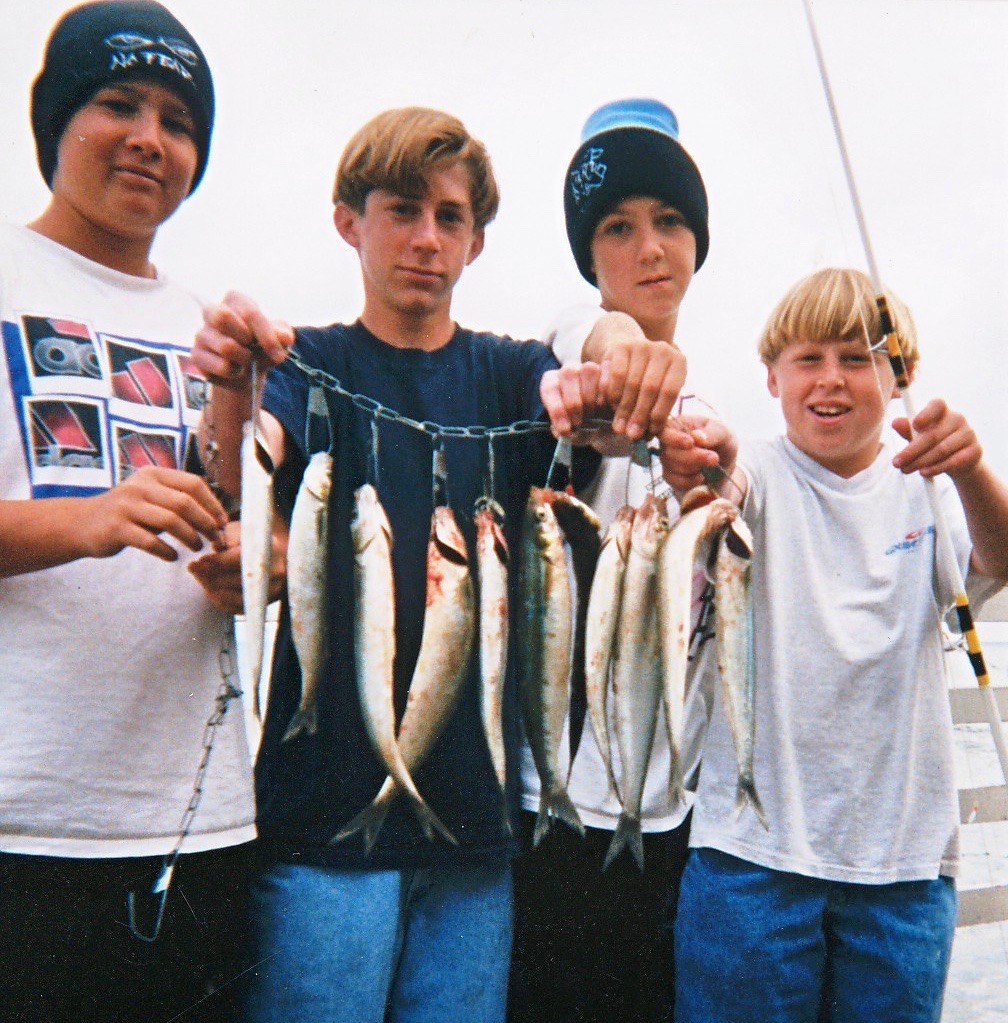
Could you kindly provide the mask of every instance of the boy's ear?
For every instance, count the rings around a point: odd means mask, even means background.
[[[480,229],[475,231],[471,242],[465,265],[470,265],[482,251],[485,243],[485,229]]]
[[[334,225],[342,238],[350,245],[356,249],[359,244],[359,235],[357,229],[357,223],[358,215],[343,202],[339,202],[334,206],[333,217]]]
[[[767,384],[770,394],[775,398],[779,398],[779,390],[774,369],[772,365],[767,365]]]

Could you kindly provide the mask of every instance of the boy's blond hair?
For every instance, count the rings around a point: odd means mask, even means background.
[[[419,106],[387,110],[368,122],[352,137],[341,156],[334,183],[333,202],[344,204],[358,214],[363,214],[367,195],[377,187],[411,199],[421,199],[426,191],[428,175],[433,171],[442,170],[461,160],[470,179],[470,195],[476,230],[480,230],[494,219],[499,205],[499,194],[488,153],[482,143],[472,137],[458,118],[440,111]]]
[[[861,271],[845,268],[824,268],[802,279],[789,290],[774,309],[758,341],[758,352],[763,363],[770,366],[785,349],[795,343],[858,340],[876,346],[883,338],[875,291],[869,277]],[[919,358],[916,329],[909,308],[890,291],[885,290],[894,328],[900,341],[907,370],[912,375]]]

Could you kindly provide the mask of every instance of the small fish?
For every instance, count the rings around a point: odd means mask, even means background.
[[[571,689],[568,732],[569,738],[569,763],[572,768],[580,743],[587,707],[585,660],[585,642],[589,597],[601,547],[601,524],[597,514],[591,507],[570,493],[558,492],[553,501],[553,510],[570,550],[577,595],[577,605],[572,656]]]
[[[692,598],[694,567],[698,560],[706,564],[705,548],[725,525],[736,518],[738,513],[734,503],[722,498],[715,498],[707,488],[700,488],[704,493],[691,492],[684,497],[681,507],[681,516],[673,526],[659,553],[657,577],[658,620],[660,632],[663,685],[663,704],[671,756],[670,794],[681,799],[683,787],[681,752],[683,711],[692,623]]]
[[[572,598],[563,541],[551,504],[553,491],[532,487],[526,508],[521,544],[520,587],[523,602],[518,616],[520,660],[519,690],[526,732],[541,783],[540,805],[532,843],[537,846],[548,830],[554,815],[584,834],[583,824],[566,790],[565,775],[559,764],[559,748],[568,709],[571,637],[573,628]]]
[[[287,741],[303,731],[313,735],[317,729],[317,695],[326,646],[326,563],[328,532],[328,502],[331,483],[332,459],[328,452],[322,450],[312,456],[306,469],[295,502],[291,518],[287,557],[287,585],[292,637],[301,668],[302,690],[300,704],[282,740]]]
[[[423,799],[409,772],[396,738],[396,717],[394,705],[395,599],[391,551],[392,545],[391,527],[374,487],[366,483],[355,492],[355,512],[351,527],[354,550],[355,610],[354,620],[356,677],[364,722],[374,750],[390,775],[409,798],[426,836],[432,841],[435,829],[446,835],[447,830]]]
[[[585,645],[585,668],[587,709],[597,744],[607,771],[612,789],[621,800],[613,769],[608,720],[608,691],[615,635],[619,616],[623,579],[631,543],[634,509],[628,505],[619,509],[603,540],[591,588],[586,620]]]
[[[502,513],[488,502],[475,511],[477,559],[479,578],[479,595],[481,695],[481,710],[485,736],[501,794],[501,812],[504,831],[510,837],[512,829],[506,798],[506,760],[503,730],[503,698],[508,642],[508,548],[500,521]]]
[[[438,506],[434,511],[427,554],[426,606],[421,644],[398,733],[397,745],[408,770],[411,774],[427,757],[454,710],[468,675],[475,625],[475,604],[464,539],[449,506]],[[389,774],[372,803],[352,820],[332,839],[332,843],[343,840],[359,831],[364,832],[365,850],[370,853],[393,800],[400,790],[400,784]],[[455,838],[430,810],[430,823],[452,844],[457,844]]]
[[[622,770],[622,811],[602,868],[609,866],[624,847],[628,846],[642,872],[644,867],[640,816],[644,785],[654,737],[662,691],[656,596],[657,555],[669,528],[666,500],[649,493],[635,513],[630,548],[625,571],[615,643],[613,672],[614,720]]]
[[[738,815],[748,803],[764,828],[768,827],[765,813],[755,787],[753,764],[755,731],[754,690],[754,664],[752,642],[752,613],[750,591],[750,572],[753,539],[749,528],[741,517],[737,517],[726,529],[719,542],[714,568],[714,595],[718,666],[722,682],[722,694],[735,747],[738,772],[735,806]]]
[[[272,555],[273,495],[273,461],[251,418],[244,425],[240,452],[241,470],[240,554],[245,625],[244,631],[248,680],[253,690],[253,706],[256,717],[261,719],[259,686],[263,663],[266,610],[269,600]]]

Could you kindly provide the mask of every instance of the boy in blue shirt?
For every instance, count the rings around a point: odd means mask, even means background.
[[[374,482],[392,527],[395,586],[395,694],[401,715],[421,639],[426,593],[426,553],[432,511],[431,436],[406,422],[491,428],[549,416],[555,434],[569,433],[587,412],[604,405],[622,410],[630,437],[663,422],[682,380],[664,351],[664,383],[640,402],[633,359],[622,368],[587,363],[560,369],[546,346],[463,329],[451,319],[451,293],[463,270],[482,251],[485,229],[497,210],[497,188],[485,148],[452,116],[420,107],[380,113],[349,141],[336,174],[334,222],[341,236],[359,254],[365,306],[356,323],[294,330],[268,320],[249,299],[233,295],[208,312],[193,355],[213,385],[211,422],[220,448],[220,481],[234,493],[238,490],[238,439],[251,405],[250,361],[273,367],[264,393],[264,428],[277,469],[276,486],[281,504],[289,507],[309,457],[319,446],[306,439],[309,377],[285,357],[291,344],[299,360],[338,379],[343,388],[399,415],[375,420],[380,442],[375,454],[371,413],[335,394],[327,394],[333,457],[328,549],[329,671],[320,684],[317,732],[283,741],[300,696],[300,677],[285,609],[277,642],[269,705],[256,773],[263,867],[253,886],[253,936],[258,966],[250,983],[249,1020],[323,1019],[354,1023],[462,1019],[475,1023],[503,1019],[511,938],[511,861],[516,845],[502,824],[498,783],[488,753],[480,716],[478,658],[471,657],[460,702],[414,780],[459,844],[424,837],[406,800],[396,800],[370,852],[358,836],[334,843],[330,840],[374,798],[387,772],[369,742],[359,706],[353,644],[356,607],[350,527],[355,489]],[[529,487],[545,482],[554,443],[548,432],[525,432],[496,441],[494,489],[512,550],[516,550]],[[473,507],[484,489],[486,443],[455,435],[442,437],[450,500],[474,565]],[[509,764],[515,765],[518,741],[513,647],[504,715]],[[644,365],[651,343],[641,341]]]

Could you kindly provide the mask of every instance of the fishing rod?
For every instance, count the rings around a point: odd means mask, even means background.
[[[877,306],[888,357],[911,429],[917,411],[910,390],[910,380],[898,333],[895,328],[876,262],[824,58],[811,6],[811,0],[802,0],[816,61],[864,251]],[[922,477],[935,522],[936,553],[940,572],[953,591],[955,609],[960,631],[965,640],[968,658],[984,699],[985,709],[1004,780],[1008,783],[1008,753],[1003,724],[966,593],[965,585],[934,479]]]

